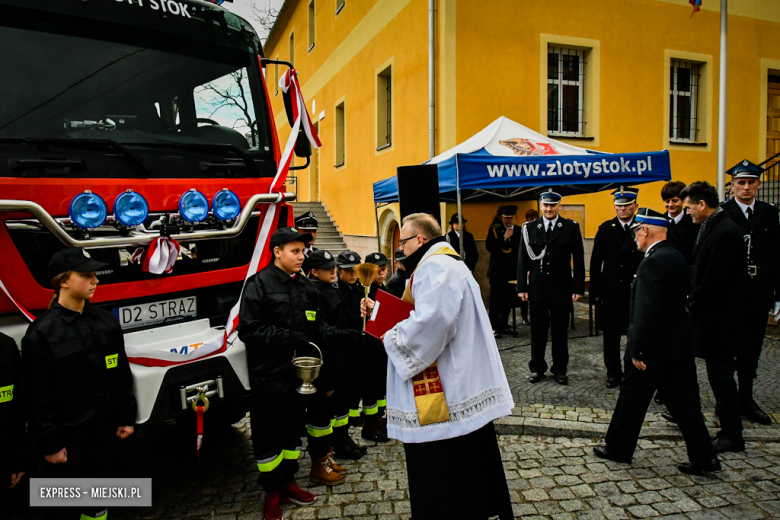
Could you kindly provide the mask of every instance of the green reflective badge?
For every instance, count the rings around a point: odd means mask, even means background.
[[[316,311],[305,311],[306,316],[308,321],[315,321],[316,319]]]
[[[118,362],[118,354],[115,354],[111,355],[105,356],[106,364],[107,369],[113,368],[117,366]]]
[[[11,386],[0,387],[0,403],[6,402],[10,402],[13,398],[13,393],[14,385],[9,385]]]

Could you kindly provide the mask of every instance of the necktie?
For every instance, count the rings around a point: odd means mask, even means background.
[[[748,207],[746,210],[747,220],[749,225],[752,224],[753,211],[752,208]]]
[[[553,223],[551,222],[549,222],[548,225],[546,232],[547,237],[549,237],[552,231],[553,225]]]

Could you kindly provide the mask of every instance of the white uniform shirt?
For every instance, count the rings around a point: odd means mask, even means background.
[[[385,335],[384,345],[389,357],[387,372],[387,392],[388,436],[409,443],[429,442],[457,437],[473,432],[497,418],[511,414],[514,403],[478,284],[464,263],[441,255],[430,257],[432,253],[449,244],[442,242],[435,245],[425,254],[413,276],[411,289],[415,302],[415,309],[409,318],[399,323]],[[450,421],[420,426],[414,396],[412,378],[430,365],[436,360],[450,415]]]

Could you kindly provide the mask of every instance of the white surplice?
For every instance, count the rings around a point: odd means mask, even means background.
[[[511,414],[514,403],[478,284],[464,262],[442,255],[431,255],[434,251],[449,246],[445,241],[435,244],[423,257],[414,273],[411,290],[415,303],[415,311],[386,334],[384,344],[389,357],[387,373],[387,420],[388,436],[407,443],[427,442],[453,438],[473,432],[497,418]],[[420,426],[414,396],[412,378],[430,365],[436,360],[450,415],[450,421]]]

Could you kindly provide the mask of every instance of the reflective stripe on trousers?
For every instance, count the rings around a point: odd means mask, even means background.
[[[308,435],[316,438],[325,436],[333,433],[333,428],[331,424],[329,424],[326,426],[317,426],[309,424],[306,425]]]
[[[300,457],[300,448],[295,450],[283,450],[280,454],[260,460],[256,461],[259,472],[268,472],[272,471],[281,463],[283,459],[296,460]]]
[[[93,517],[85,514],[81,514],[80,520],[105,520],[108,518],[107,509],[98,513]]]

